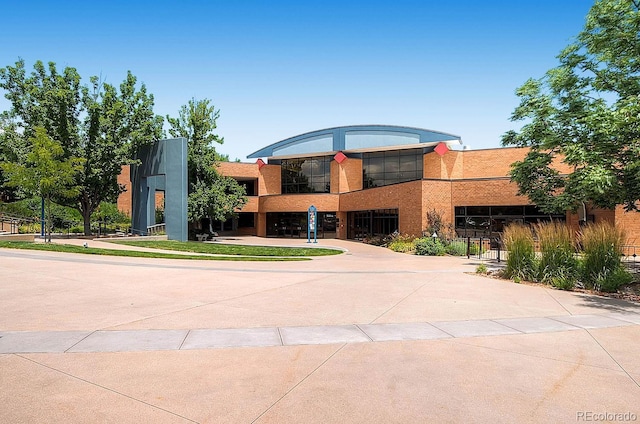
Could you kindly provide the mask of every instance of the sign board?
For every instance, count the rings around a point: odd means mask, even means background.
[[[317,243],[317,210],[315,206],[311,205],[308,210],[308,217],[307,222],[308,230],[307,228],[308,238],[307,243],[311,243],[311,232],[313,235],[314,243]]]

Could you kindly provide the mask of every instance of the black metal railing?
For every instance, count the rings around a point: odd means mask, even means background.
[[[498,263],[505,259],[506,253],[504,250],[500,239],[495,237],[464,237],[460,238],[455,238],[449,241],[452,243],[459,243],[464,244],[467,258],[475,258],[485,260],[496,260]]]
[[[466,250],[466,254],[467,258],[475,258],[485,260],[494,260],[498,262],[506,260],[508,256],[508,252],[505,248],[500,238],[496,237],[468,237],[464,238],[455,238],[449,242],[464,243]],[[640,246],[628,245],[622,246],[621,257],[623,263],[629,271],[636,273],[640,273]],[[536,251],[540,251],[536,242]]]
[[[21,226],[34,226],[40,224],[40,220],[36,218],[6,214],[7,213],[0,213],[0,233],[18,234]]]
[[[628,270],[634,273],[640,273],[640,258],[637,256],[640,255],[640,247],[638,246],[626,245],[622,247],[622,263],[626,266]]]

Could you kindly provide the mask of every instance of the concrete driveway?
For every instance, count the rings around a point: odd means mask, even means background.
[[[0,249],[0,422],[89,422],[328,423],[485,422],[506,423],[640,421],[640,305],[610,299],[512,283],[472,275],[476,264],[464,258],[410,256],[352,242],[320,239],[319,247],[339,246],[347,253],[306,262],[227,262],[163,260],[92,256]],[[300,240],[242,238],[227,243],[308,245]]]

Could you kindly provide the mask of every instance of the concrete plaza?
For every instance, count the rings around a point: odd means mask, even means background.
[[[0,422],[150,422],[270,423],[541,422],[621,421],[640,417],[640,305],[586,294],[564,292],[540,286],[521,285],[474,275],[476,263],[465,258],[411,256],[353,242],[320,239],[319,247],[341,247],[346,253],[304,262],[230,262],[103,257],[0,249]],[[224,242],[307,246],[304,240],[243,238]],[[90,241],[91,246],[114,248],[113,244]]]

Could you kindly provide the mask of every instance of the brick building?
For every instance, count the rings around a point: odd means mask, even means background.
[[[615,210],[586,209],[580,216],[569,213],[551,216],[543,213],[525,197],[517,195],[517,186],[508,178],[511,163],[524,158],[527,149],[507,148],[464,150],[459,136],[410,127],[369,125],[332,128],[307,133],[275,143],[251,154],[249,158],[258,159],[255,163],[219,163],[220,172],[237,180],[246,187],[249,200],[235,218],[224,223],[217,223],[215,228],[223,233],[254,235],[265,237],[306,237],[308,207],[314,205],[318,212],[318,237],[349,239],[359,239],[369,235],[386,235],[396,230],[404,234],[420,235],[428,227],[427,212],[433,210],[440,212],[445,221],[453,225],[458,235],[494,236],[511,221],[532,223],[552,219],[565,220],[577,229],[581,218],[588,221],[609,220],[626,228],[634,245],[640,241],[640,213],[627,213],[620,207]],[[119,206],[126,211],[126,195]]]

